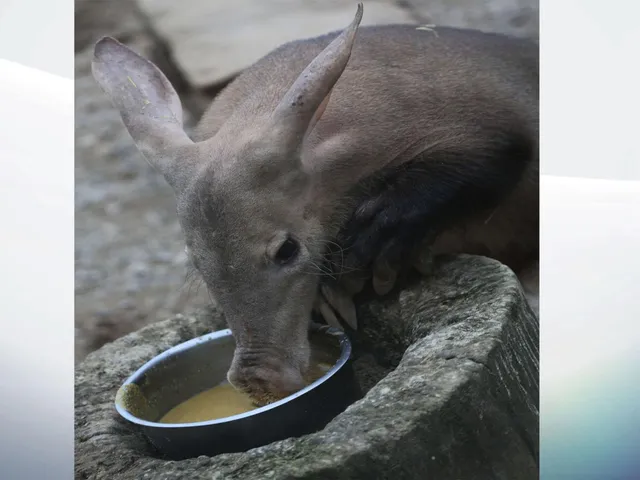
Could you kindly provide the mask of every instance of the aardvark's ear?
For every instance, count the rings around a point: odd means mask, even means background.
[[[95,46],[92,67],[93,76],[118,110],[126,127],[140,151],[153,166],[173,185],[173,176],[180,149],[194,144],[184,131],[182,118],[183,113],[179,97],[165,75],[152,63],[111,37],[103,37]]]
[[[273,126],[280,132],[285,143],[294,148],[300,148],[305,138],[313,128],[324,112],[330,99],[330,93],[347,66],[355,40],[357,31],[363,16],[363,5],[359,3],[353,20],[324,50],[317,55],[299,76],[281,100],[272,115]]]

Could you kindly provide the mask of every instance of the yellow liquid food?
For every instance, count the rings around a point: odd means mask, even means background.
[[[194,396],[173,408],[160,419],[160,423],[190,423],[206,421],[227,417],[247,412],[257,408],[248,396],[238,391],[230,383],[225,383],[204,391]],[[310,384],[328,372],[333,365],[326,363],[316,363],[312,367],[306,384]]]
[[[204,391],[194,396],[173,408],[160,419],[160,423],[189,423],[213,420],[244,413],[257,408],[252,402],[249,397],[236,390],[232,385],[226,383]]]
[[[321,362],[313,363],[305,379],[308,385],[309,385],[317,380],[322,377],[331,369],[332,365],[327,363]]]

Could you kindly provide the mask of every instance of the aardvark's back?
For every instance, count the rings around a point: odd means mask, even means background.
[[[358,32],[349,63],[333,90],[329,104],[315,130],[314,140],[318,143],[329,141],[336,134],[348,141],[342,151],[344,155],[370,159],[373,171],[393,160],[402,161],[451,130],[474,126],[480,121],[500,125],[518,123],[537,135],[538,115],[538,46],[530,41],[467,30],[440,28],[429,31],[406,25],[360,27]],[[220,94],[202,120],[198,130],[198,139],[212,137],[225,122],[236,134],[242,127],[270,114],[296,78],[313,59],[340,32],[335,32],[320,37],[288,43],[277,49],[244,71],[227,89]],[[354,162],[358,176],[366,175],[361,162]],[[408,146],[413,145],[412,150],[397,158]],[[318,161],[334,161],[321,157]]]

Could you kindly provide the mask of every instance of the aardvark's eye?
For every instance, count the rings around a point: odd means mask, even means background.
[[[298,254],[300,246],[296,240],[292,238],[287,238],[281,245],[276,253],[275,258],[275,262],[280,265],[284,265],[294,260]]]

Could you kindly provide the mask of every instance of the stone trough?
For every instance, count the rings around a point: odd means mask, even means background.
[[[507,267],[485,257],[460,256],[437,258],[433,276],[382,299],[371,299],[357,305],[361,329],[356,336],[355,369],[367,394],[317,433],[299,438],[292,438],[242,453],[173,461],[158,458],[141,435],[118,418],[113,405],[115,393],[123,380],[145,362],[171,346],[225,326],[221,313],[191,317],[179,316],[146,327],[105,346],[89,355],[77,368],[75,410],[76,478],[87,479],[387,479],[538,479],[538,345],[539,321],[527,303],[516,276]]]

